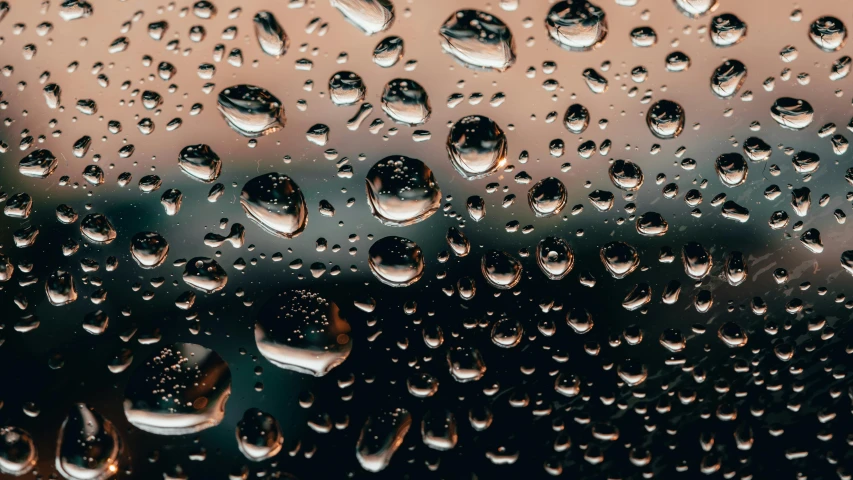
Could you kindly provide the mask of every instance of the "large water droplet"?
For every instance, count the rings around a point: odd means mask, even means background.
[[[653,105],[649,110],[646,118],[648,127],[655,136],[662,139],[669,139],[674,138],[681,134],[685,123],[685,113],[682,107],[678,103],[668,100],[660,100]]]
[[[409,79],[393,79],[385,86],[381,100],[381,106],[384,112],[394,121],[405,125],[414,126],[426,123],[431,115],[431,107],[426,90],[418,83]]]
[[[352,340],[350,334],[350,326],[344,318],[336,304],[315,292],[307,290],[293,290],[283,292],[272,298],[263,306],[254,329],[256,346],[263,356],[277,367],[319,377],[324,376],[347,359],[352,348]]]
[[[840,50],[846,42],[847,34],[846,28],[843,22],[837,18],[832,16],[824,16],[817,19],[810,25],[809,32],[809,36],[815,45],[821,49],[828,52]]]
[[[191,259],[187,262],[182,276],[185,283],[198,290],[208,293],[214,293],[224,288],[227,283],[228,276],[224,269],[213,259],[201,257],[196,257]]]
[[[307,225],[308,217],[308,211],[302,191],[294,181],[286,175],[278,173],[268,173],[254,178],[246,183],[241,192],[240,203],[247,216],[268,233],[284,238],[294,238],[304,231]]]
[[[598,46],[604,41],[608,31],[607,23],[604,11],[596,5],[584,0],[565,0],[557,3],[550,9],[545,21],[550,38],[558,45],[568,50],[579,51],[586,51]]]
[[[80,224],[80,230],[83,236],[89,241],[95,244],[108,244],[115,240],[117,234],[115,229],[107,217],[99,213],[92,213],[84,217]]]
[[[374,49],[373,56],[373,62],[383,68],[389,68],[394,66],[404,56],[404,40],[396,36],[390,36],[380,41]]]
[[[466,66],[474,68],[500,71],[504,71],[514,64],[516,58],[514,39],[508,26],[498,18],[488,13],[472,9],[458,10],[448,18],[439,29],[442,47],[444,51]]]
[[[417,282],[424,273],[424,261],[421,249],[415,242],[401,237],[389,236],[376,241],[369,249],[369,266],[371,271],[380,282],[395,287],[405,287]]]
[[[350,23],[361,29],[365,34],[372,35],[390,28],[395,18],[394,7],[390,0],[331,0],[332,6],[338,9]]]
[[[45,178],[52,174],[58,166],[58,162],[55,156],[49,150],[43,149],[39,149],[30,153],[19,162],[19,173],[27,177],[36,178]]]
[[[710,12],[714,11],[718,6],[718,0],[674,0],[676,7],[685,15],[694,19],[705,15]]]
[[[551,280],[559,280],[565,277],[572,269],[574,265],[574,254],[572,249],[568,242],[561,238],[549,236],[544,238],[537,244],[536,255],[537,263],[544,274]]]
[[[719,156],[715,162],[715,169],[721,182],[728,187],[736,187],[745,183],[748,173],[748,166],[743,156],[739,153],[726,153]]]
[[[770,110],[771,116],[780,126],[794,130],[800,130],[806,128],[812,123],[814,115],[814,110],[811,105],[805,100],[787,97],[781,97],[774,102]]]
[[[226,403],[231,392],[231,372],[226,362],[215,352],[200,345],[188,343],[177,343],[162,349],[135,369],[125,390],[124,410],[129,422],[140,430],[159,435],[184,435],[201,431],[218,425],[224,417]]]
[[[570,132],[578,135],[583,133],[589,125],[590,117],[589,111],[582,105],[578,104],[573,104],[568,107],[564,117],[564,124]]]
[[[607,270],[614,278],[619,279],[624,278],[635,270],[639,265],[640,260],[637,250],[632,246],[624,242],[618,241],[608,243],[601,248],[600,253],[600,259]]]
[[[335,105],[341,106],[352,105],[364,100],[366,89],[362,78],[353,72],[345,71],[341,71],[334,74],[329,81],[329,94],[330,98]]]
[[[289,39],[287,35],[272,13],[267,11],[260,11],[255,15],[253,20],[256,37],[261,49],[268,55],[277,57],[285,54],[289,46]]]
[[[746,37],[747,29],[747,24],[734,14],[726,13],[712,18],[709,30],[710,37],[713,44],[718,47],[729,47],[738,44]]]
[[[537,217],[547,217],[559,214],[565,206],[567,201],[567,193],[564,184],[558,179],[554,177],[546,177],[532,186],[528,192],[528,203],[531,209]]]
[[[252,461],[259,462],[274,457],[282,450],[283,439],[281,428],[277,420],[271,415],[256,408],[249,408],[244,414],[242,419],[237,423],[236,436],[238,447],[245,457]]]
[[[685,244],[682,249],[682,260],[685,272],[688,276],[696,280],[700,280],[709,273],[713,264],[712,258],[708,251],[699,243],[691,241]]]
[[[400,155],[386,157],[379,161],[369,170],[365,179],[368,203],[372,214],[385,225],[398,226],[406,226],[425,220],[434,214],[440,208],[441,193],[430,168],[420,160]]]
[[[190,145],[183,148],[179,154],[178,160],[179,166],[183,172],[192,178],[206,183],[210,183],[214,181],[219,177],[221,170],[222,162],[217,154],[207,144],[201,144],[197,145]]]
[[[518,284],[521,279],[522,271],[522,265],[516,258],[506,252],[494,250],[490,250],[483,255],[481,262],[481,270],[484,277],[490,285],[496,288],[504,290],[513,288]]]
[[[727,98],[736,94],[744,83],[747,76],[747,71],[745,65],[741,62],[737,60],[728,60],[716,68],[711,77],[711,90],[718,96],[722,98]]]
[[[252,138],[270,134],[283,128],[285,124],[285,110],[281,102],[268,91],[256,86],[242,84],[232,86],[225,89],[218,95],[218,110],[229,126],[234,130],[244,136]]]
[[[452,164],[458,173],[469,180],[474,180],[491,175],[506,164],[507,142],[504,132],[494,121],[487,117],[476,115],[465,117],[456,122],[451,129],[447,142],[447,150]]]
[[[639,165],[629,161],[619,160],[615,160],[608,169],[609,176],[614,185],[621,189],[629,192],[633,192],[639,190],[643,183],[644,179],[643,173]]]
[[[76,289],[73,277],[70,273],[63,270],[57,270],[49,275],[45,283],[45,289],[48,300],[53,305],[57,306],[69,304],[76,301],[78,295]]]
[[[387,410],[370,415],[363,426],[356,444],[356,457],[361,466],[366,470],[374,473],[384,470],[389,464],[393,456],[402,443],[412,424],[412,416],[407,410],[399,409]]]
[[[55,466],[62,476],[70,480],[105,480],[115,475],[118,471],[118,460],[121,449],[121,442],[117,431],[111,422],[83,403],[79,403],[74,405],[60,428],[58,441]]]
[[[131,240],[130,251],[131,255],[138,265],[144,269],[152,269],[161,265],[165,260],[169,251],[169,244],[163,236],[155,232],[138,232]]]
[[[17,427],[12,426],[0,427],[0,472],[12,476],[21,476],[30,472],[36,465],[38,458],[37,450],[32,437],[27,431]]]

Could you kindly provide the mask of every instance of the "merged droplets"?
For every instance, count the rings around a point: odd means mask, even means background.
[[[574,265],[574,252],[568,242],[561,238],[549,236],[544,238],[537,244],[536,253],[536,257],[537,263],[543,273],[551,280],[560,280],[570,273]]]
[[[611,275],[616,279],[620,279],[624,278],[635,270],[639,265],[640,259],[637,250],[632,246],[624,242],[616,241],[605,244],[600,250],[600,258],[604,266]]]
[[[91,213],[85,216],[80,224],[80,231],[84,238],[90,242],[96,244],[108,244],[115,240],[117,233],[111,222],[105,215],[98,213]]]
[[[742,185],[746,181],[748,173],[748,166],[743,156],[738,153],[735,152],[719,155],[715,162],[715,169],[721,182],[728,187],[736,187]]]
[[[332,6],[338,9],[350,23],[362,30],[365,34],[372,35],[384,31],[391,27],[395,17],[394,6],[391,0],[331,0]]]
[[[595,4],[584,0],[565,0],[557,3],[550,10],[545,20],[545,24],[550,37],[556,44],[568,50],[577,51],[586,51],[598,46],[603,42],[607,34],[608,29],[605,12]]]
[[[246,183],[241,192],[240,203],[247,216],[264,230],[273,235],[284,238],[294,238],[304,231],[308,220],[308,212],[304,197],[300,188],[291,178],[286,175],[278,173],[268,173],[254,178]]]
[[[146,269],[152,269],[161,265],[165,260],[169,251],[169,245],[165,238],[157,232],[139,232],[133,236],[131,240],[130,251],[132,257],[141,268]]]
[[[494,250],[489,250],[483,256],[481,260],[481,271],[484,277],[489,284],[497,289],[506,290],[515,287],[521,279],[523,269],[520,261],[506,252]]]
[[[451,127],[447,142],[447,151],[452,164],[458,173],[469,180],[473,180],[483,178],[494,173],[505,165],[507,161],[507,141],[504,132],[494,121],[487,117],[475,115],[462,118]]]
[[[608,172],[611,180],[616,187],[629,192],[633,192],[639,190],[643,183],[644,179],[643,173],[639,165],[629,161],[625,161],[620,159],[613,162],[609,168]]]
[[[500,71],[504,71],[514,64],[516,57],[514,39],[508,26],[498,18],[488,13],[472,9],[458,10],[448,18],[439,29],[442,47],[444,51],[466,66],[473,68]]]
[[[377,240],[370,248],[368,262],[371,271],[380,282],[393,287],[406,287],[418,281],[424,273],[424,260],[422,251],[416,243],[408,239],[395,236],[390,236]]]
[[[805,100],[787,97],[781,97],[774,102],[770,110],[771,116],[780,126],[794,130],[801,130],[807,127],[812,123],[814,115],[814,110],[810,103]]]
[[[272,13],[267,11],[260,11],[254,16],[253,21],[256,38],[262,50],[268,55],[276,57],[286,54],[289,45],[289,38]]]
[[[746,80],[747,72],[745,65],[741,62],[737,60],[727,60],[716,69],[712,75],[711,80],[711,89],[718,97],[725,98],[731,97],[738,92]]]
[[[313,291],[300,289],[283,292],[270,299],[263,307],[254,328],[255,342],[261,354],[274,365],[280,368],[318,377],[324,376],[347,359],[352,348],[349,323],[343,317],[337,304]]]
[[[285,124],[285,109],[281,102],[268,91],[256,86],[241,84],[226,88],[219,94],[217,107],[222,116],[231,128],[242,135],[251,138],[267,135],[275,132],[283,128]]]
[[[342,106],[352,105],[364,100],[366,92],[366,88],[361,77],[352,72],[346,71],[342,71],[334,74],[329,81],[329,94],[330,98],[335,105]]]
[[[715,10],[718,6],[718,0],[674,0],[676,7],[685,15],[695,19],[703,16]]]
[[[49,150],[43,149],[39,149],[30,153],[19,162],[19,172],[26,177],[37,178],[45,178],[49,176],[55,171],[58,166],[58,162],[55,156]]]
[[[186,343],[177,343],[163,348],[139,365],[133,373],[125,389],[124,412],[129,422],[135,427],[147,432],[160,435],[184,435],[201,431],[218,425],[224,417],[226,403],[231,392],[231,374],[228,364],[214,351],[196,344]]]
[[[567,202],[567,192],[563,183],[558,179],[554,177],[546,177],[532,186],[528,192],[528,203],[531,209],[537,217],[547,217],[559,214],[565,206]]]
[[[180,170],[193,179],[208,183],[215,181],[219,177],[222,166],[222,162],[218,155],[206,144],[201,144],[197,145],[190,145],[183,148],[179,154],[178,159]]]
[[[259,462],[276,456],[281,450],[283,443],[281,428],[277,420],[271,415],[256,408],[249,408],[244,414],[242,419],[237,423],[236,432],[237,445],[241,453],[249,460]]]
[[[362,468],[370,472],[378,472],[383,470],[388,466],[397,450],[402,444],[412,424],[412,415],[404,409],[396,409],[383,410],[369,416],[362,428],[356,443],[356,457]]]
[[[202,257],[196,257],[191,259],[186,263],[182,278],[186,284],[198,290],[208,293],[214,293],[224,288],[227,283],[228,276],[224,269],[213,259]]]
[[[121,441],[116,429],[111,422],[83,403],[76,403],[60,427],[57,443],[55,466],[62,476],[70,480],[105,480],[114,476],[118,471],[118,462],[121,449]]]
[[[738,44],[746,37],[747,29],[747,24],[734,14],[726,13],[712,18],[709,30],[710,37],[713,44],[718,47],[729,47]]]
[[[431,216],[441,207],[441,192],[430,168],[420,160],[400,155],[387,157],[377,162],[368,172],[365,180],[368,204],[373,215],[385,225],[398,226],[406,226],[425,220]]]
[[[410,126],[416,126],[426,123],[429,119],[432,110],[426,90],[418,83],[409,79],[393,79],[385,87],[381,99],[381,106],[384,112],[392,119],[398,123]]]
[[[646,117],[647,124],[651,132],[657,137],[663,139],[669,139],[674,138],[680,135],[683,129],[685,122],[685,113],[682,107],[678,103],[668,100],[660,100],[651,106]]]
[[[831,16],[824,16],[817,19],[810,25],[809,32],[809,37],[816,46],[825,51],[830,52],[840,50],[846,42],[847,34],[846,28],[843,22],[838,18]]]

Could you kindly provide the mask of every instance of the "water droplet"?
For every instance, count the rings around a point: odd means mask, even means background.
[[[741,62],[737,60],[727,60],[716,69],[712,75],[711,80],[711,90],[718,96],[722,98],[727,98],[736,94],[745,82],[747,75],[747,71],[745,65]]]
[[[494,121],[487,117],[476,115],[462,118],[452,126],[447,142],[447,150],[452,164],[459,174],[469,180],[484,178],[494,173],[506,164],[507,142],[504,132]]]
[[[731,348],[737,348],[745,346],[748,341],[747,333],[737,324],[733,322],[727,322],[720,326],[718,330],[718,338],[723,341],[724,344]]]
[[[306,290],[292,290],[278,294],[267,302],[259,314],[255,329],[255,342],[262,355],[277,367],[318,377],[324,376],[347,359],[352,348],[352,339],[350,333],[350,326],[343,317],[337,304],[312,291]]]
[[[794,130],[801,130],[807,127],[812,123],[814,115],[814,110],[811,105],[805,100],[787,97],[781,97],[774,102],[770,110],[771,116],[780,126]]]
[[[455,12],[443,23],[439,30],[443,50],[464,65],[473,68],[479,69],[494,70],[502,72],[512,66],[516,59],[514,39],[508,26],[498,18],[488,13],[471,9],[466,9]]]
[[[133,258],[142,269],[152,269],[161,265],[165,260],[169,251],[169,243],[159,233],[153,232],[138,232],[131,240],[130,252]]]
[[[240,199],[241,205],[248,217],[268,233],[284,238],[294,238],[303,232],[307,225],[308,212],[302,192],[298,185],[288,176],[280,173],[269,173],[254,178],[246,183],[242,190]]]
[[[846,42],[847,34],[846,28],[843,22],[836,17],[828,16],[824,16],[817,19],[810,25],[809,32],[809,36],[816,46],[825,51],[830,52],[840,50]]]
[[[702,245],[696,242],[686,242],[682,249],[682,260],[685,272],[688,276],[696,280],[700,280],[709,273],[713,264],[712,257]]]
[[[419,280],[424,272],[424,261],[421,249],[415,242],[401,237],[389,236],[376,241],[369,249],[369,267],[373,274],[380,282],[393,287],[403,287],[411,285]]]
[[[748,173],[748,166],[742,154],[736,153],[726,153],[719,156],[715,162],[715,169],[721,182],[728,187],[736,187],[745,183]]]
[[[207,144],[201,144],[197,145],[190,145],[183,148],[179,154],[178,163],[181,170],[191,178],[207,183],[211,183],[219,177],[221,170],[222,162],[217,154]]]
[[[83,403],[76,403],[62,424],[57,442],[56,459],[56,469],[68,480],[105,480],[115,475],[118,470],[118,461],[121,449],[121,442],[117,431],[111,422]]]
[[[186,343],[178,343],[163,348],[135,369],[125,389],[124,410],[130,424],[143,431],[159,435],[184,435],[198,432],[218,425],[225,416],[225,406],[231,392],[231,372],[226,362],[214,351],[196,344]]]
[[[644,179],[643,173],[640,167],[633,162],[621,160],[617,160],[611,164],[608,171],[611,180],[616,187],[629,192],[633,192],[639,190],[643,183]]]
[[[584,0],[565,0],[557,3],[550,9],[545,21],[550,38],[558,45],[568,50],[577,51],[585,51],[597,47],[604,41],[608,31],[608,27],[604,11],[596,5]]]
[[[528,192],[528,203],[531,209],[537,217],[547,217],[559,214],[565,206],[567,201],[567,193],[564,184],[558,179],[554,177],[546,177],[532,186]]]
[[[573,250],[569,244],[563,238],[549,236],[544,238],[537,244],[536,255],[537,263],[544,274],[551,280],[560,280],[566,276],[573,268],[575,259]]]
[[[384,112],[392,119],[398,123],[410,126],[422,125],[428,121],[432,111],[426,90],[418,83],[409,79],[393,79],[385,86],[381,100],[381,106]]]
[[[653,105],[649,110],[646,118],[649,129],[657,138],[666,139],[674,138],[680,135],[683,129],[685,122],[685,113],[680,104],[667,100],[660,100]]]
[[[378,472],[384,470],[389,464],[394,454],[402,444],[412,424],[412,416],[407,410],[399,409],[384,410],[369,416],[362,428],[356,444],[356,457],[362,468],[370,472]]]
[[[27,177],[36,178],[45,178],[49,176],[55,171],[58,166],[58,162],[55,156],[49,150],[39,149],[30,153],[19,162],[19,173]]]
[[[264,461],[275,456],[281,451],[283,443],[281,428],[277,420],[271,415],[256,408],[249,408],[244,414],[241,420],[237,423],[236,432],[237,444],[240,451],[247,459],[256,462]]]
[[[277,57],[285,54],[289,47],[289,37],[271,12],[265,11],[260,11],[253,17],[254,28],[257,40],[262,50],[268,55]]]
[[[654,212],[645,212],[638,217],[636,221],[636,229],[639,234],[646,236],[662,236],[666,234],[669,227],[668,223],[661,214]]]
[[[383,68],[389,68],[394,66],[404,56],[404,40],[396,36],[390,36],[380,41],[376,46],[373,53],[373,62]]]
[[[395,17],[394,7],[390,0],[331,0],[332,6],[338,9],[350,23],[362,30],[365,34],[372,35],[384,31],[391,27]]]
[[[22,476],[30,472],[36,465],[38,458],[38,454],[36,446],[31,435],[27,431],[17,427],[12,426],[0,427],[0,472],[12,476]]]
[[[588,127],[590,119],[589,111],[582,105],[578,104],[569,105],[564,117],[564,124],[570,132],[578,135],[583,133]]]
[[[746,37],[747,29],[747,24],[734,14],[726,13],[712,18],[709,30],[711,40],[714,45],[718,47],[729,47],[738,44]]]
[[[228,276],[224,269],[213,259],[201,257],[195,257],[187,262],[183,274],[183,279],[186,284],[198,290],[208,293],[214,293],[224,288],[227,283]]]
[[[521,279],[522,271],[522,265],[516,258],[503,251],[490,250],[483,255],[481,262],[481,270],[484,277],[490,285],[498,289],[505,290],[511,289],[517,285]]]
[[[676,6],[684,15],[695,19],[705,15],[710,12],[714,11],[718,6],[718,0],[673,0]]]
[[[640,260],[637,250],[632,246],[624,242],[618,241],[605,244],[600,251],[600,258],[607,271],[616,279],[620,279],[624,278],[635,270],[639,265]]]
[[[341,106],[352,105],[364,100],[366,89],[362,78],[353,72],[346,71],[342,71],[334,74],[329,81],[329,92],[330,98],[335,105]]]
[[[117,234],[115,229],[107,217],[99,213],[92,213],[84,217],[80,224],[80,230],[84,238],[90,242],[96,244],[108,244],[115,240]]]
[[[281,102],[268,91],[256,86],[241,84],[226,88],[218,96],[218,109],[224,119],[231,128],[242,135],[251,138],[267,135],[284,128],[285,122],[285,110]]]

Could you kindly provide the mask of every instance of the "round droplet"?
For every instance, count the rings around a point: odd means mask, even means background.
[[[614,278],[619,279],[624,278],[635,270],[639,265],[640,260],[637,250],[632,246],[624,242],[618,241],[608,243],[601,248],[600,253],[600,259],[607,270]]]
[[[502,72],[512,66],[516,59],[514,39],[508,26],[498,18],[491,14],[477,10],[467,9],[455,12],[443,23],[439,30],[443,51],[451,55],[465,66],[478,69],[493,70]]]
[[[521,342],[524,332],[521,322],[515,319],[511,319],[506,317],[502,317],[492,325],[491,338],[493,343],[498,346],[504,348],[510,348],[516,346]]]
[[[814,44],[824,51],[830,52],[840,50],[846,42],[847,34],[846,28],[843,22],[836,17],[828,16],[817,18],[811,25],[809,31],[809,35]]]
[[[563,183],[558,179],[554,177],[546,177],[532,186],[528,192],[528,203],[531,209],[537,217],[547,217],[559,214],[565,206],[567,202],[567,192]]]
[[[469,180],[487,177],[506,165],[507,160],[507,141],[504,132],[494,121],[487,117],[476,115],[462,118],[452,126],[447,142],[447,150],[452,164],[459,174]]]
[[[745,346],[748,341],[748,335],[739,325],[733,322],[727,322],[720,326],[718,330],[718,338],[723,341],[724,344],[731,348],[739,348]]]
[[[412,126],[420,125],[427,122],[431,114],[431,107],[426,90],[418,83],[409,79],[393,79],[385,86],[381,100],[381,105],[384,112],[397,123]]]
[[[276,236],[289,239],[297,236],[306,229],[308,218],[308,211],[302,191],[294,181],[286,175],[278,173],[268,173],[254,178],[246,183],[242,190],[240,200],[241,205],[248,218],[254,222],[267,232]]]
[[[214,293],[224,288],[227,283],[228,277],[224,269],[213,259],[201,257],[195,257],[187,262],[183,274],[183,279],[186,284],[198,290],[208,293]]]
[[[718,47],[727,47],[735,45],[739,43],[746,37],[747,29],[747,24],[734,14],[726,13],[712,18],[709,30],[710,37],[713,44]]]
[[[575,51],[586,51],[598,46],[603,42],[607,34],[608,28],[604,11],[596,5],[584,0],[565,0],[557,3],[550,9],[545,21],[550,38],[558,45],[565,49]]]
[[[346,71],[342,71],[334,74],[329,81],[329,94],[330,98],[335,105],[341,106],[352,105],[364,100],[366,92],[366,88],[361,77],[352,72]]]
[[[748,173],[748,165],[743,156],[739,153],[726,153],[719,156],[715,162],[715,169],[721,182],[728,187],[736,187],[745,183]]]
[[[400,155],[386,157],[379,161],[369,170],[365,179],[368,203],[372,214],[385,225],[396,226],[405,226],[420,222],[430,217],[441,207],[441,192],[430,168],[420,160]]]
[[[424,272],[424,261],[421,249],[415,242],[401,237],[389,236],[376,241],[369,249],[369,267],[373,274],[380,282],[393,287],[403,287],[411,285],[419,280]]]
[[[549,236],[544,238],[537,244],[536,255],[537,263],[544,274],[551,280],[559,280],[565,277],[572,269],[574,265],[574,253],[572,248],[564,239],[556,237]]]
[[[161,435],[185,435],[201,431],[218,425],[225,416],[225,406],[231,392],[231,373],[227,363],[215,352],[200,345],[188,343],[177,343],[163,348],[146,361],[140,364],[133,373],[125,389],[124,410],[128,421],[134,426],[146,432]]]
[[[507,290],[516,286],[521,279],[522,271],[522,265],[516,258],[503,251],[490,250],[483,255],[481,262],[481,270],[484,277],[490,285],[498,289]]]
[[[570,132],[578,135],[583,133],[589,125],[590,118],[589,111],[582,105],[578,104],[569,105],[564,117],[564,124]]]
[[[36,465],[38,458],[37,450],[32,437],[27,431],[17,427],[12,426],[0,427],[0,473],[13,476],[22,476],[30,472]]]
[[[660,100],[653,105],[649,110],[646,118],[648,127],[657,138],[666,139],[674,138],[680,135],[683,129],[685,122],[685,113],[682,107],[678,103],[668,100]]]
[[[112,477],[117,473],[121,444],[118,432],[111,422],[83,403],[79,403],[74,405],[60,428],[56,452],[56,469],[68,480],[105,480]]]
[[[285,127],[285,110],[281,102],[268,91],[256,86],[242,84],[232,86],[225,89],[218,95],[218,109],[224,119],[231,128],[242,135],[251,138],[267,135],[275,132]]]
[[[643,173],[640,167],[633,162],[621,160],[615,160],[609,168],[609,176],[614,185],[621,189],[629,192],[633,192],[639,190],[643,183],[644,179]]]
[[[117,234],[115,229],[107,217],[99,213],[92,213],[84,217],[80,224],[80,230],[84,238],[89,241],[96,244],[108,244],[115,240]]]
[[[719,66],[712,75],[711,80],[711,89],[718,97],[725,98],[731,97],[737,93],[745,82],[747,75],[747,71],[745,65],[741,62],[737,60],[728,60]]]
[[[181,170],[191,178],[207,183],[211,183],[219,177],[221,170],[222,162],[217,154],[207,144],[201,144],[197,145],[190,145],[183,148],[179,154],[178,162]]]
[[[254,329],[256,346],[263,356],[277,367],[319,377],[327,374],[347,359],[352,348],[352,339],[350,333],[350,326],[343,317],[337,304],[310,290],[291,290],[279,294],[272,298],[263,306]]]
[[[373,62],[379,66],[385,68],[393,67],[404,56],[404,42],[402,38],[395,36],[390,36],[380,41],[376,46],[373,53]]]
[[[814,110],[810,104],[805,100],[787,97],[781,97],[774,102],[770,110],[771,116],[780,126],[794,130],[800,130],[806,128],[812,123],[814,115]]]
[[[131,255],[138,265],[144,269],[152,269],[161,265],[165,260],[169,251],[169,245],[165,238],[157,232],[138,232],[131,240],[131,244],[130,249]]]
[[[281,451],[283,443],[281,428],[277,420],[271,415],[256,408],[250,408],[244,414],[242,419],[237,423],[236,432],[237,445],[241,453],[248,459],[255,462],[259,462],[274,457]]]

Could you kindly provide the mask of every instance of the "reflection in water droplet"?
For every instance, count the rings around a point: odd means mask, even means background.
[[[590,117],[589,112],[583,105],[577,104],[573,104],[568,107],[564,117],[564,124],[570,132],[578,135],[583,133],[589,125]]]
[[[341,71],[334,74],[329,81],[329,94],[330,98],[335,105],[341,106],[352,105],[364,100],[366,89],[362,78],[353,72],[345,71]]]
[[[731,348],[737,348],[745,346],[748,341],[747,333],[737,324],[733,322],[727,322],[720,326],[718,330],[718,338],[723,341],[724,344]]]
[[[255,342],[261,354],[277,367],[319,377],[327,374],[347,359],[352,348],[352,339],[350,335],[350,326],[342,316],[337,304],[312,291],[306,290],[292,290],[278,294],[267,302],[259,314],[255,329]]]
[[[718,0],[674,0],[676,7],[685,15],[694,19],[705,15],[710,12],[714,11],[718,6]]]
[[[711,77],[711,89],[718,97],[725,98],[731,97],[737,93],[745,82],[747,75],[747,70],[744,64],[737,60],[728,60],[716,68]]]
[[[748,269],[746,260],[741,252],[737,251],[733,251],[729,253],[724,266],[724,276],[728,283],[733,286],[737,286],[743,283],[746,279],[748,275]]]
[[[598,46],[604,41],[608,31],[608,27],[604,11],[596,5],[584,0],[565,0],[557,3],[550,9],[545,21],[550,38],[558,45],[568,50],[577,51],[586,51]]]
[[[700,280],[710,272],[713,264],[712,257],[702,245],[692,241],[685,244],[682,249],[682,259],[685,271],[688,276],[696,280]]]
[[[450,348],[447,352],[447,362],[451,376],[459,383],[466,383],[480,380],[487,371],[486,365],[479,350],[473,347],[460,345]]]
[[[257,462],[266,460],[275,456],[281,451],[283,440],[281,428],[277,420],[271,415],[256,408],[249,408],[244,414],[241,420],[237,423],[236,432],[237,445],[240,451],[247,459]]]
[[[36,465],[38,458],[38,453],[32,437],[27,431],[17,427],[11,426],[0,427],[0,472],[12,476],[21,476],[30,472]]]
[[[230,127],[237,132],[246,137],[252,138],[271,134],[283,128],[285,124],[285,110],[281,102],[268,91],[256,86],[242,84],[231,86],[219,93],[217,106],[220,113]]]
[[[635,270],[639,265],[640,260],[637,250],[632,246],[624,242],[618,241],[608,243],[601,248],[600,253],[600,258],[603,264],[610,274],[616,279],[620,279],[624,278]]]
[[[667,100],[660,100],[653,105],[649,110],[646,118],[648,127],[655,136],[662,139],[669,139],[674,138],[680,135],[683,129],[685,122],[685,113],[680,104]]]
[[[381,106],[384,112],[392,119],[398,123],[410,126],[417,126],[427,122],[431,114],[431,107],[426,90],[418,83],[409,79],[393,79],[385,86],[381,100]]]
[[[332,6],[338,9],[350,23],[361,29],[365,34],[372,35],[390,28],[395,18],[394,7],[390,0],[331,0]]]
[[[765,161],[769,159],[772,153],[772,147],[761,139],[757,137],[749,137],[744,141],[743,146],[744,152],[750,160],[756,162]]]
[[[380,41],[376,46],[373,53],[373,62],[379,66],[385,68],[393,67],[404,56],[404,40],[396,36],[390,36]]]
[[[491,175],[506,164],[507,142],[504,132],[494,121],[487,117],[476,115],[462,118],[452,126],[447,142],[447,150],[452,164],[459,174],[469,180],[479,179]]]
[[[267,11],[260,11],[253,17],[254,28],[257,40],[262,50],[268,55],[276,57],[286,54],[289,45],[289,38],[272,13]]]
[[[412,424],[412,416],[407,410],[397,409],[380,411],[369,416],[362,428],[356,444],[356,457],[361,466],[366,470],[374,473],[384,470],[389,464],[394,454],[401,445]]]
[[[429,411],[424,415],[421,425],[421,433],[424,444],[433,450],[444,451],[451,450],[456,446],[458,439],[456,420],[454,414],[448,410],[441,410],[439,414],[434,411]]]
[[[389,236],[376,241],[369,249],[369,267],[373,274],[380,282],[393,287],[406,287],[418,281],[424,273],[424,261],[421,249],[415,242],[401,237]]]
[[[446,238],[448,245],[457,257],[466,257],[470,252],[471,247],[470,242],[466,236],[461,231],[455,227],[451,226],[447,231]]]
[[[430,217],[439,209],[441,201],[441,192],[430,168],[420,160],[400,155],[386,157],[378,162],[367,172],[366,181],[367,198],[371,213],[385,225],[396,226],[405,226],[420,222]]]
[[[444,51],[466,66],[474,68],[501,71],[506,71],[516,60],[514,39],[508,26],[498,18],[488,13],[471,9],[465,9],[453,13],[440,27],[441,44]]]
[[[800,130],[806,128],[812,123],[814,115],[814,110],[811,105],[805,100],[787,97],[781,97],[774,102],[770,110],[771,116],[780,126],[794,130]]]
[[[809,36],[814,44],[823,50],[828,52],[840,50],[846,42],[847,34],[846,28],[842,21],[835,17],[831,16],[824,16],[817,19],[810,25],[809,32]]]
[[[572,269],[574,265],[574,253],[570,245],[564,239],[556,237],[549,236],[544,238],[537,244],[536,255],[537,263],[544,274],[551,280],[559,280],[565,277]]]
[[[617,160],[610,165],[608,172],[611,180],[616,187],[629,192],[633,192],[639,190],[643,183],[644,179],[643,173],[639,165],[629,161]]]
[[[131,240],[130,251],[131,255],[138,265],[144,269],[152,269],[161,265],[165,260],[169,251],[169,245],[165,238],[158,233],[154,232],[138,232]]]
[[[178,161],[179,166],[183,172],[193,179],[208,183],[215,181],[219,177],[221,170],[222,162],[217,154],[207,144],[200,144],[198,145],[190,145],[183,148],[179,154]]]
[[[748,173],[748,166],[743,156],[739,153],[726,153],[719,156],[715,162],[715,169],[721,182],[728,187],[736,187],[745,183]]]
[[[289,239],[297,236],[303,232],[307,225],[308,217],[308,211],[302,191],[294,181],[286,175],[278,173],[268,173],[254,178],[246,183],[242,190],[240,200],[241,205],[248,218],[254,222],[267,232],[276,236]]]
[[[810,228],[803,233],[800,237],[800,241],[807,249],[813,253],[818,254],[823,252],[824,248],[819,230],[814,228]]]
[[[225,406],[231,391],[231,372],[226,362],[215,352],[200,345],[188,343],[178,343],[162,348],[154,355],[139,365],[133,373],[125,389],[124,410],[129,423],[143,431],[159,435],[184,435],[201,431],[218,425],[225,416]]]
[[[121,442],[117,431],[111,422],[83,403],[76,403],[60,427],[57,443],[55,466],[62,476],[70,480],[105,480],[115,475],[118,470],[118,459],[121,449]]]
[[[228,276],[224,269],[213,259],[201,257],[195,257],[187,262],[183,274],[183,281],[190,286],[206,293],[214,293],[224,288],[227,283]]]
[[[66,305],[76,301],[78,295],[76,289],[73,277],[70,273],[62,270],[57,270],[49,275],[45,283],[45,289],[48,300],[53,305],[57,306]]]
[[[36,178],[45,178],[52,174],[58,166],[58,162],[55,156],[49,150],[43,149],[38,149],[30,153],[19,162],[19,173],[27,177]]]
[[[503,251],[490,250],[483,255],[481,262],[481,270],[484,277],[490,285],[496,288],[504,290],[510,289],[516,286],[521,279],[522,269],[521,263],[514,257]]]
[[[532,186],[528,192],[528,203],[531,209],[537,217],[547,217],[559,214],[565,206],[567,201],[567,193],[564,184],[558,179],[554,177],[546,177]]]
[[[117,236],[115,229],[107,217],[99,213],[92,213],[84,217],[80,225],[80,230],[83,236],[89,241],[96,244],[110,244]]]
[[[747,29],[747,24],[734,14],[726,13],[712,18],[709,30],[712,43],[718,47],[727,47],[735,45],[739,43],[746,37]]]

